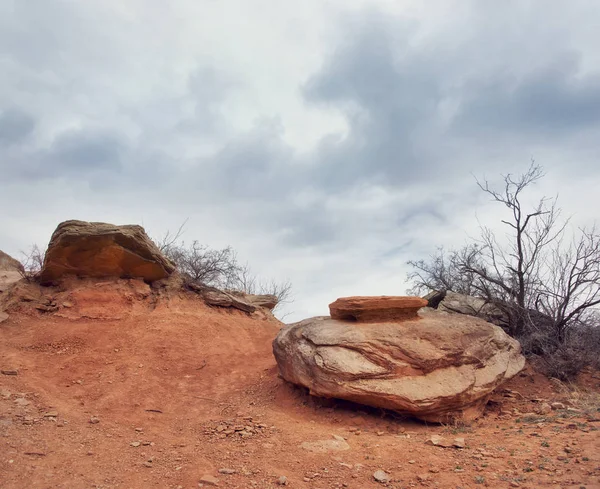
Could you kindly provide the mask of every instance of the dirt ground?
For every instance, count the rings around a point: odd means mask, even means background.
[[[600,488],[600,374],[588,371],[577,385],[569,386],[547,379],[528,368],[493,396],[483,417],[471,426],[439,426],[342,402],[317,400],[279,379],[270,344],[281,325],[267,314],[248,315],[234,310],[208,308],[200,300],[181,295],[157,300],[147,297],[142,286],[125,284],[123,290],[98,283],[92,288],[74,292],[62,291],[53,299],[66,306],[57,312],[13,311],[9,319],[0,324],[0,477],[0,489],[69,488],[140,488],[189,489],[201,487],[264,488],[287,486],[301,488],[506,488]],[[433,446],[426,441],[433,435],[440,435],[451,442],[464,437],[464,448]],[[382,483],[373,478],[378,470],[385,471]],[[549,412],[547,403],[562,402]]]

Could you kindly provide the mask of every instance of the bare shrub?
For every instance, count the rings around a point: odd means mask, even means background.
[[[280,282],[262,279],[252,271],[248,265],[242,265],[238,261],[236,252],[230,246],[220,249],[214,249],[193,240],[189,245],[179,239],[185,232],[186,219],[175,233],[167,232],[163,237],[155,241],[160,250],[176,265],[178,270],[193,282],[222,289],[232,293],[258,294],[273,295],[277,297],[277,304],[274,310],[286,303],[290,303],[292,287],[290,281]]]
[[[31,281],[35,279],[41,271],[43,266],[45,254],[37,244],[32,245],[28,251],[21,251],[22,259],[20,260],[22,267],[19,271],[22,277],[28,281]]]

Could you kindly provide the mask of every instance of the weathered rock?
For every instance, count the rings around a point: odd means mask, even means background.
[[[456,420],[472,420],[481,414],[491,392],[506,380],[514,376],[523,368],[525,361],[518,342],[507,335],[498,327],[473,317],[431,311],[421,312],[417,318],[394,322],[390,321],[360,323],[323,317],[309,319],[283,327],[273,343],[273,349],[282,377],[287,381],[307,387],[312,395],[330,398],[338,398],[408,414],[431,422],[446,422]]]
[[[216,486],[217,486],[219,482],[217,478],[209,474],[205,474],[200,478],[199,485]]]
[[[92,277],[142,278],[147,281],[153,281],[165,278],[175,269],[175,265],[163,255],[154,243],[150,240],[141,226],[135,225],[117,226],[105,223],[92,223],[72,220],[59,224],[52,237],[45,256],[44,264],[40,277],[41,282],[50,282],[66,275],[74,275]]]
[[[216,288],[192,282],[187,282],[185,287],[201,295],[205,302],[209,305],[219,307],[228,307],[235,308],[248,313],[256,312],[256,306],[235,295],[228,293]]]
[[[423,296],[423,299],[427,301],[427,306],[432,308],[437,309],[442,300],[446,297],[447,291],[445,290],[438,291],[434,290]]]
[[[23,265],[17,260],[1,250],[0,251],[0,271],[24,271]]]
[[[341,437],[335,435],[334,439],[324,440],[319,440],[312,442],[305,442],[301,443],[300,448],[311,452],[318,453],[325,453],[335,451],[345,451],[350,449],[350,445]]]
[[[336,319],[363,322],[392,321],[408,319],[417,317],[417,311],[421,308],[427,306],[427,301],[418,297],[395,297],[391,296],[369,297],[358,297],[353,297],[339,298],[329,306],[331,318]]]
[[[0,323],[1,323],[9,319],[9,315],[6,313],[0,310]]]
[[[4,292],[11,284],[18,281],[22,278],[24,271],[23,265],[17,260],[0,250],[0,293]]]
[[[380,470],[375,471],[373,474],[373,479],[378,482],[384,484],[389,482],[390,478],[388,474],[384,471],[380,469]]]
[[[261,295],[251,294],[245,294],[244,300],[250,303],[255,306],[262,307],[272,310],[276,307],[279,301],[276,295],[266,294]]]
[[[443,299],[436,308],[440,311],[449,312],[473,316],[481,318],[491,323],[502,327],[508,325],[508,317],[501,309],[481,298],[460,294],[451,291],[447,291]]]

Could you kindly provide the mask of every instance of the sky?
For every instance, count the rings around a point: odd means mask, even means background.
[[[328,313],[328,303],[348,295],[404,295],[409,287],[406,261],[428,257],[438,246],[457,247],[477,233],[479,223],[497,224],[505,213],[476,187],[475,177],[498,184],[503,173],[524,173],[533,157],[547,174],[531,191],[532,201],[544,195],[555,196],[574,225],[590,225],[597,219],[600,197],[600,9],[596,0],[461,0],[305,0],[301,2],[226,0],[0,0],[0,248],[17,258],[34,243],[45,248],[57,223],[69,219],[143,225],[150,236],[158,238],[188,220],[183,238],[217,248],[231,245],[261,278],[292,282],[294,300],[280,311],[286,322]]]

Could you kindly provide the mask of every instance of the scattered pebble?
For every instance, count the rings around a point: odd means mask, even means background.
[[[100,421],[98,417],[96,417],[92,416],[89,421],[90,424],[96,424],[100,422],[98,421]]]
[[[199,482],[200,488],[204,485],[210,486],[214,486],[218,485],[218,479],[210,474],[207,474],[202,476]]]
[[[277,482],[277,484],[284,486],[288,484],[288,481],[286,476],[280,476]]]
[[[229,475],[237,473],[235,469],[227,468],[222,468],[218,470],[219,473]]]
[[[373,475],[373,478],[378,482],[384,484],[389,482],[390,478],[388,474],[384,471],[380,469],[381,470],[377,470]]]
[[[130,446],[135,447],[139,447],[141,444],[141,442],[137,441],[135,441],[130,443]]]

